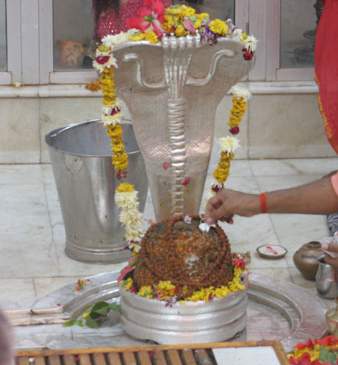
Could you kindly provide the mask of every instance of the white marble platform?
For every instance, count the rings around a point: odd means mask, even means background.
[[[64,229],[52,172],[50,165],[0,165],[0,242],[1,246],[0,265],[0,307],[7,309],[29,307],[36,299],[64,285],[75,281],[79,278],[104,271],[117,270],[124,265],[97,265],[74,262],[64,255]],[[289,281],[308,289],[313,295],[317,295],[314,284],[303,279],[293,264],[292,256],[296,249],[308,241],[319,239],[328,235],[324,216],[286,215],[263,215],[251,218],[235,217],[235,225],[227,225],[225,228],[235,251],[251,251],[252,255],[251,271],[268,275],[276,280]],[[320,159],[272,160],[238,160],[234,162],[228,187],[249,192],[258,192],[277,188],[293,186],[316,179],[338,168],[338,159],[334,158]],[[256,247],[266,243],[279,243],[285,246],[289,252],[285,259],[278,261],[267,261],[256,256],[255,251]],[[147,200],[146,218],[153,218],[150,199]],[[331,301],[324,301],[329,306]]]

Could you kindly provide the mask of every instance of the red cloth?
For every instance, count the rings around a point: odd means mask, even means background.
[[[137,16],[138,11],[143,5],[143,0],[129,0],[125,2],[121,2],[119,12],[117,15],[114,9],[109,9],[101,14],[100,14],[96,28],[96,35],[97,39],[102,39],[105,35],[110,34],[116,34],[128,30],[127,21],[129,18]],[[171,6],[171,0],[163,0],[165,7]]]
[[[319,88],[319,98],[320,106],[324,122],[326,133],[330,143],[338,154],[338,0],[325,0],[325,5],[317,30],[316,36],[315,59],[315,73]]]

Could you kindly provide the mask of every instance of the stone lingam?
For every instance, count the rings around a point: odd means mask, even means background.
[[[172,35],[163,37],[160,43],[130,42],[114,47],[114,56],[118,65],[116,80],[119,93],[127,105],[133,121],[136,137],[145,161],[149,185],[157,223],[151,226],[141,242],[141,250],[134,263],[122,272],[120,288],[121,298],[121,321],[127,333],[136,338],[164,343],[217,341],[229,339],[245,329],[247,301],[243,259],[231,254],[229,242],[219,226],[202,229],[203,223],[198,215],[212,146],[216,108],[228,90],[249,72],[252,62],[243,58],[243,44],[238,40],[222,37],[214,44],[203,43],[199,34],[178,38]],[[226,292],[216,292],[217,288]]]

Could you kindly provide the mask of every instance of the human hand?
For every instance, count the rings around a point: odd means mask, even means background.
[[[257,195],[249,194],[236,191],[228,189],[225,189],[218,192],[214,197],[210,198],[206,206],[205,219],[208,224],[212,224],[219,220],[227,221],[228,222],[232,220],[232,216],[236,214],[242,216],[249,217],[259,213],[259,200]]]
[[[324,259],[326,263],[332,266],[336,269],[338,269],[338,244],[334,241],[328,244],[322,244],[322,250],[324,251],[325,255],[325,259]]]

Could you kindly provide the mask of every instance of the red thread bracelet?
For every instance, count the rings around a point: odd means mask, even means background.
[[[265,192],[259,194],[260,211],[262,213],[267,213],[267,196]]]

